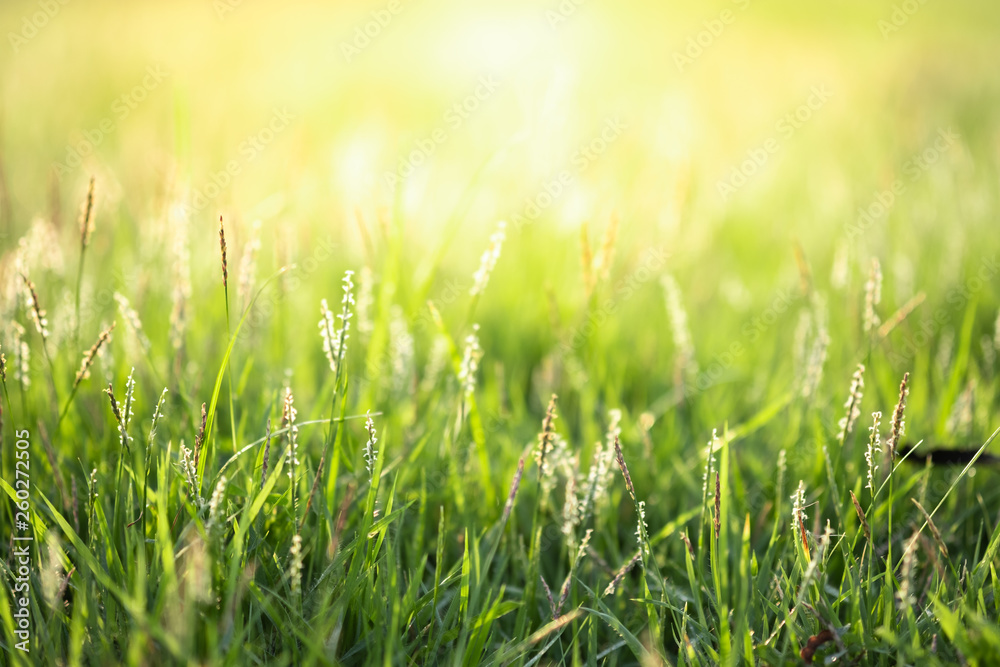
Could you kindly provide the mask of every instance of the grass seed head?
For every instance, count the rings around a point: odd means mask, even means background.
[[[674,380],[677,387],[682,388],[685,380],[697,374],[697,363],[695,357],[695,352],[688,323],[688,316],[682,302],[679,285],[672,275],[667,274],[662,277],[662,282],[666,296],[667,309],[671,325],[676,356],[674,374]]]
[[[511,485],[510,491],[504,508],[501,521],[501,525],[505,525],[509,518],[512,511],[517,493],[522,479],[524,468],[524,457],[521,457]]]
[[[827,327],[827,321],[826,304],[819,292],[812,292],[812,321],[813,337],[805,357],[805,365],[802,388],[802,396],[807,398],[813,395],[822,380],[823,370],[826,360],[830,339]]]
[[[637,527],[635,533],[640,549],[640,554],[643,549],[643,536],[648,528],[648,524],[646,523],[645,508],[645,501],[638,501],[638,510]]]
[[[297,440],[298,428],[296,424],[297,411],[294,405],[294,397],[290,387],[286,387],[283,405],[282,420],[282,427],[286,432],[289,443],[287,458],[289,465],[288,475],[290,479],[294,481],[296,467],[301,463],[297,457],[297,450],[298,444]]]
[[[289,565],[289,576],[292,595],[297,598],[301,592],[301,579],[303,564],[302,537],[298,533],[293,536],[289,554],[290,558]]]
[[[216,526],[219,518],[219,514],[224,497],[228,482],[227,478],[223,474],[220,478],[214,490],[209,503],[209,510],[208,529],[209,531]]]
[[[266,430],[264,450],[262,460],[261,488],[263,489],[264,483],[266,482],[269,462],[271,439],[271,420],[269,417],[266,424]]]
[[[220,214],[219,221],[219,235],[221,255],[221,262],[224,288],[228,289],[228,274],[227,247],[223,222],[223,218]]]
[[[556,408],[557,395],[552,393],[542,424],[542,429],[539,435],[539,445],[536,451],[536,462],[539,468],[539,473],[540,479],[545,476],[547,456],[551,450],[555,437],[554,422],[557,417]]]
[[[839,421],[840,432],[837,439],[843,443],[848,435],[852,432],[855,422],[860,415],[861,409],[860,407],[863,396],[864,381],[863,377],[865,370],[864,364],[859,364],[853,375],[848,398],[844,406],[847,410],[846,416]]]
[[[805,512],[806,502],[804,481],[800,480],[796,492],[790,497],[793,502],[792,513],[792,525],[793,533],[798,531],[800,527],[804,524],[807,517]]]
[[[199,462],[201,449],[205,440],[205,434],[207,423],[207,412],[206,403],[203,403],[201,407],[201,417],[200,426],[195,440],[194,461],[196,468]]]
[[[867,540],[871,542],[871,532],[864,512],[860,504],[853,491],[849,491],[853,504]]]
[[[721,487],[720,474],[717,470],[716,475],[714,505],[714,520],[715,538],[719,540],[721,524]]]
[[[873,495],[876,493],[875,478],[878,466],[877,460],[877,454],[882,451],[881,447],[880,424],[882,414],[880,411],[872,412],[873,423],[869,430],[870,434],[869,441],[865,456],[868,470],[868,479],[866,488],[870,489]]]
[[[368,439],[365,445],[364,454],[364,458],[369,476],[369,483],[373,483],[373,475],[378,453],[376,446],[378,440],[374,423],[369,411],[366,412],[366,420],[365,427],[368,434]]]
[[[151,349],[151,343],[144,331],[139,315],[132,307],[128,299],[121,293],[115,291],[114,298],[127,327],[139,342],[142,349],[148,353]]]
[[[907,396],[909,392],[908,385],[909,372],[906,372],[901,382],[898,401],[893,414],[891,431],[887,443],[887,447],[890,457],[890,461],[894,460],[901,439],[905,432],[905,424],[904,413]]]
[[[81,248],[85,248],[89,245],[91,237],[95,227],[94,223],[95,195],[95,178],[91,177],[89,181],[88,193],[82,205],[79,222],[80,228]]]
[[[619,438],[615,437],[615,447],[616,459],[625,481],[627,490],[631,498],[635,501],[636,497],[634,486],[626,463],[622,451]]]
[[[868,279],[865,285],[865,306],[863,326],[863,330],[866,334],[870,332],[875,328],[879,326],[880,322],[875,308],[880,302],[881,298],[882,276],[879,260],[873,257]]]
[[[614,593],[618,585],[629,571],[641,560],[641,550],[636,552],[636,553],[629,562],[622,566],[615,576],[605,589],[602,595],[605,597]]]
[[[82,381],[90,377],[90,370],[95,360],[103,345],[107,343],[117,323],[113,322],[110,327],[101,332],[98,339],[90,349],[84,354],[81,366],[75,377],[73,388],[77,388]]]
[[[473,285],[469,293],[473,296],[480,294],[484,291],[488,283],[490,276],[496,265],[499,259],[504,241],[506,237],[506,221],[500,221],[496,231],[491,235],[489,245],[482,255],[479,267],[473,277]]]
[[[49,337],[48,324],[46,316],[46,311],[41,307],[35,284],[29,279],[25,273],[21,273],[21,277],[25,288],[25,295],[30,307],[29,311],[36,329],[41,336],[44,342]]]
[[[926,510],[915,498],[911,498],[911,500],[924,517],[931,532],[933,538],[942,555],[947,558],[949,556],[947,547],[943,539],[941,534],[931,516]]]
[[[475,390],[476,384],[476,376],[483,353],[478,336],[479,324],[472,324],[472,332],[466,337],[464,350],[458,373],[458,380],[463,389],[463,394],[466,398],[471,397]]]

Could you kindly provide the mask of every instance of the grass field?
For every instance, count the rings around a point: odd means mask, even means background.
[[[591,2],[272,3],[226,0],[113,2],[3,2],[0,18],[0,351],[3,355],[0,664],[79,665],[994,665],[1000,652],[1000,473],[994,440],[1000,420],[1000,8],[988,2],[805,5],[781,0],[619,5]]]

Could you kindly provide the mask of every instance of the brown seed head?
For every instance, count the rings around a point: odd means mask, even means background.
[[[122,423],[122,417],[118,403],[113,392],[113,387],[111,383],[109,383],[105,391],[109,398],[114,417],[115,418],[120,427]]]
[[[92,176],[89,182],[88,193],[81,209],[80,224],[81,248],[86,248],[89,244],[91,236],[94,230],[94,200],[95,180]]]
[[[97,355],[101,348],[110,338],[112,332],[116,326],[116,322],[113,322],[110,327],[103,331],[93,346],[85,353],[81,366],[76,375],[73,387],[75,390],[83,380],[88,378],[91,367]]]
[[[221,255],[223,279],[224,288],[227,288],[228,284],[227,246],[225,236],[225,234],[222,215],[219,220],[220,223],[219,232]]]
[[[943,539],[937,527],[929,513],[925,509],[916,499],[911,498],[912,503],[913,502],[923,515],[931,531],[933,538],[942,554],[946,557],[948,557],[948,551]]]
[[[49,332],[47,328],[48,324],[45,310],[41,308],[39,299],[35,285],[24,273],[20,274],[29,294],[32,318],[37,329],[43,340],[47,340]]]
[[[716,473],[715,493],[714,506],[714,526],[716,539],[718,539],[720,535],[721,519],[721,490],[720,475],[718,471]]]
[[[205,440],[205,433],[207,421],[207,414],[206,405],[204,402],[201,407],[201,424],[195,441],[194,464],[196,468],[199,461],[200,451]]]
[[[262,468],[261,486],[262,490],[267,477],[267,475],[269,460],[269,456],[271,441],[271,421],[269,417],[266,426],[265,446],[263,455]]]
[[[524,457],[521,457],[517,468],[503,513],[501,522],[501,526],[505,525],[508,520],[512,510],[517,492],[521,481],[524,469]]]
[[[616,455],[616,459],[621,470],[626,484],[626,488],[634,502],[636,498],[635,492],[628,468],[625,462],[618,437],[616,434],[614,442],[614,446]]]
[[[687,548],[688,552],[693,560],[695,559],[695,551],[693,546],[685,530],[680,533],[680,537],[685,544]]]
[[[871,535],[870,528],[867,522],[865,514],[860,504],[853,491],[849,491],[860,522],[863,528],[867,540],[871,541]]]

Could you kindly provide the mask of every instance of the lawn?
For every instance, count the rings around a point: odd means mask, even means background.
[[[5,44],[0,51],[0,556],[0,665],[994,665],[1000,652],[1000,444],[1000,72],[1000,8],[987,2],[806,5],[783,0],[682,3],[382,1],[359,3],[12,1],[0,7]]]

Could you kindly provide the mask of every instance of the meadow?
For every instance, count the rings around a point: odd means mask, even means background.
[[[0,55],[0,575],[0,665],[994,665],[1000,655],[1000,453],[1000,102],[1000,9],[987,2],[806,5],[779,0],[617,5],[584,1],[301,3],[15,1],[0,7],[5,44]]]

